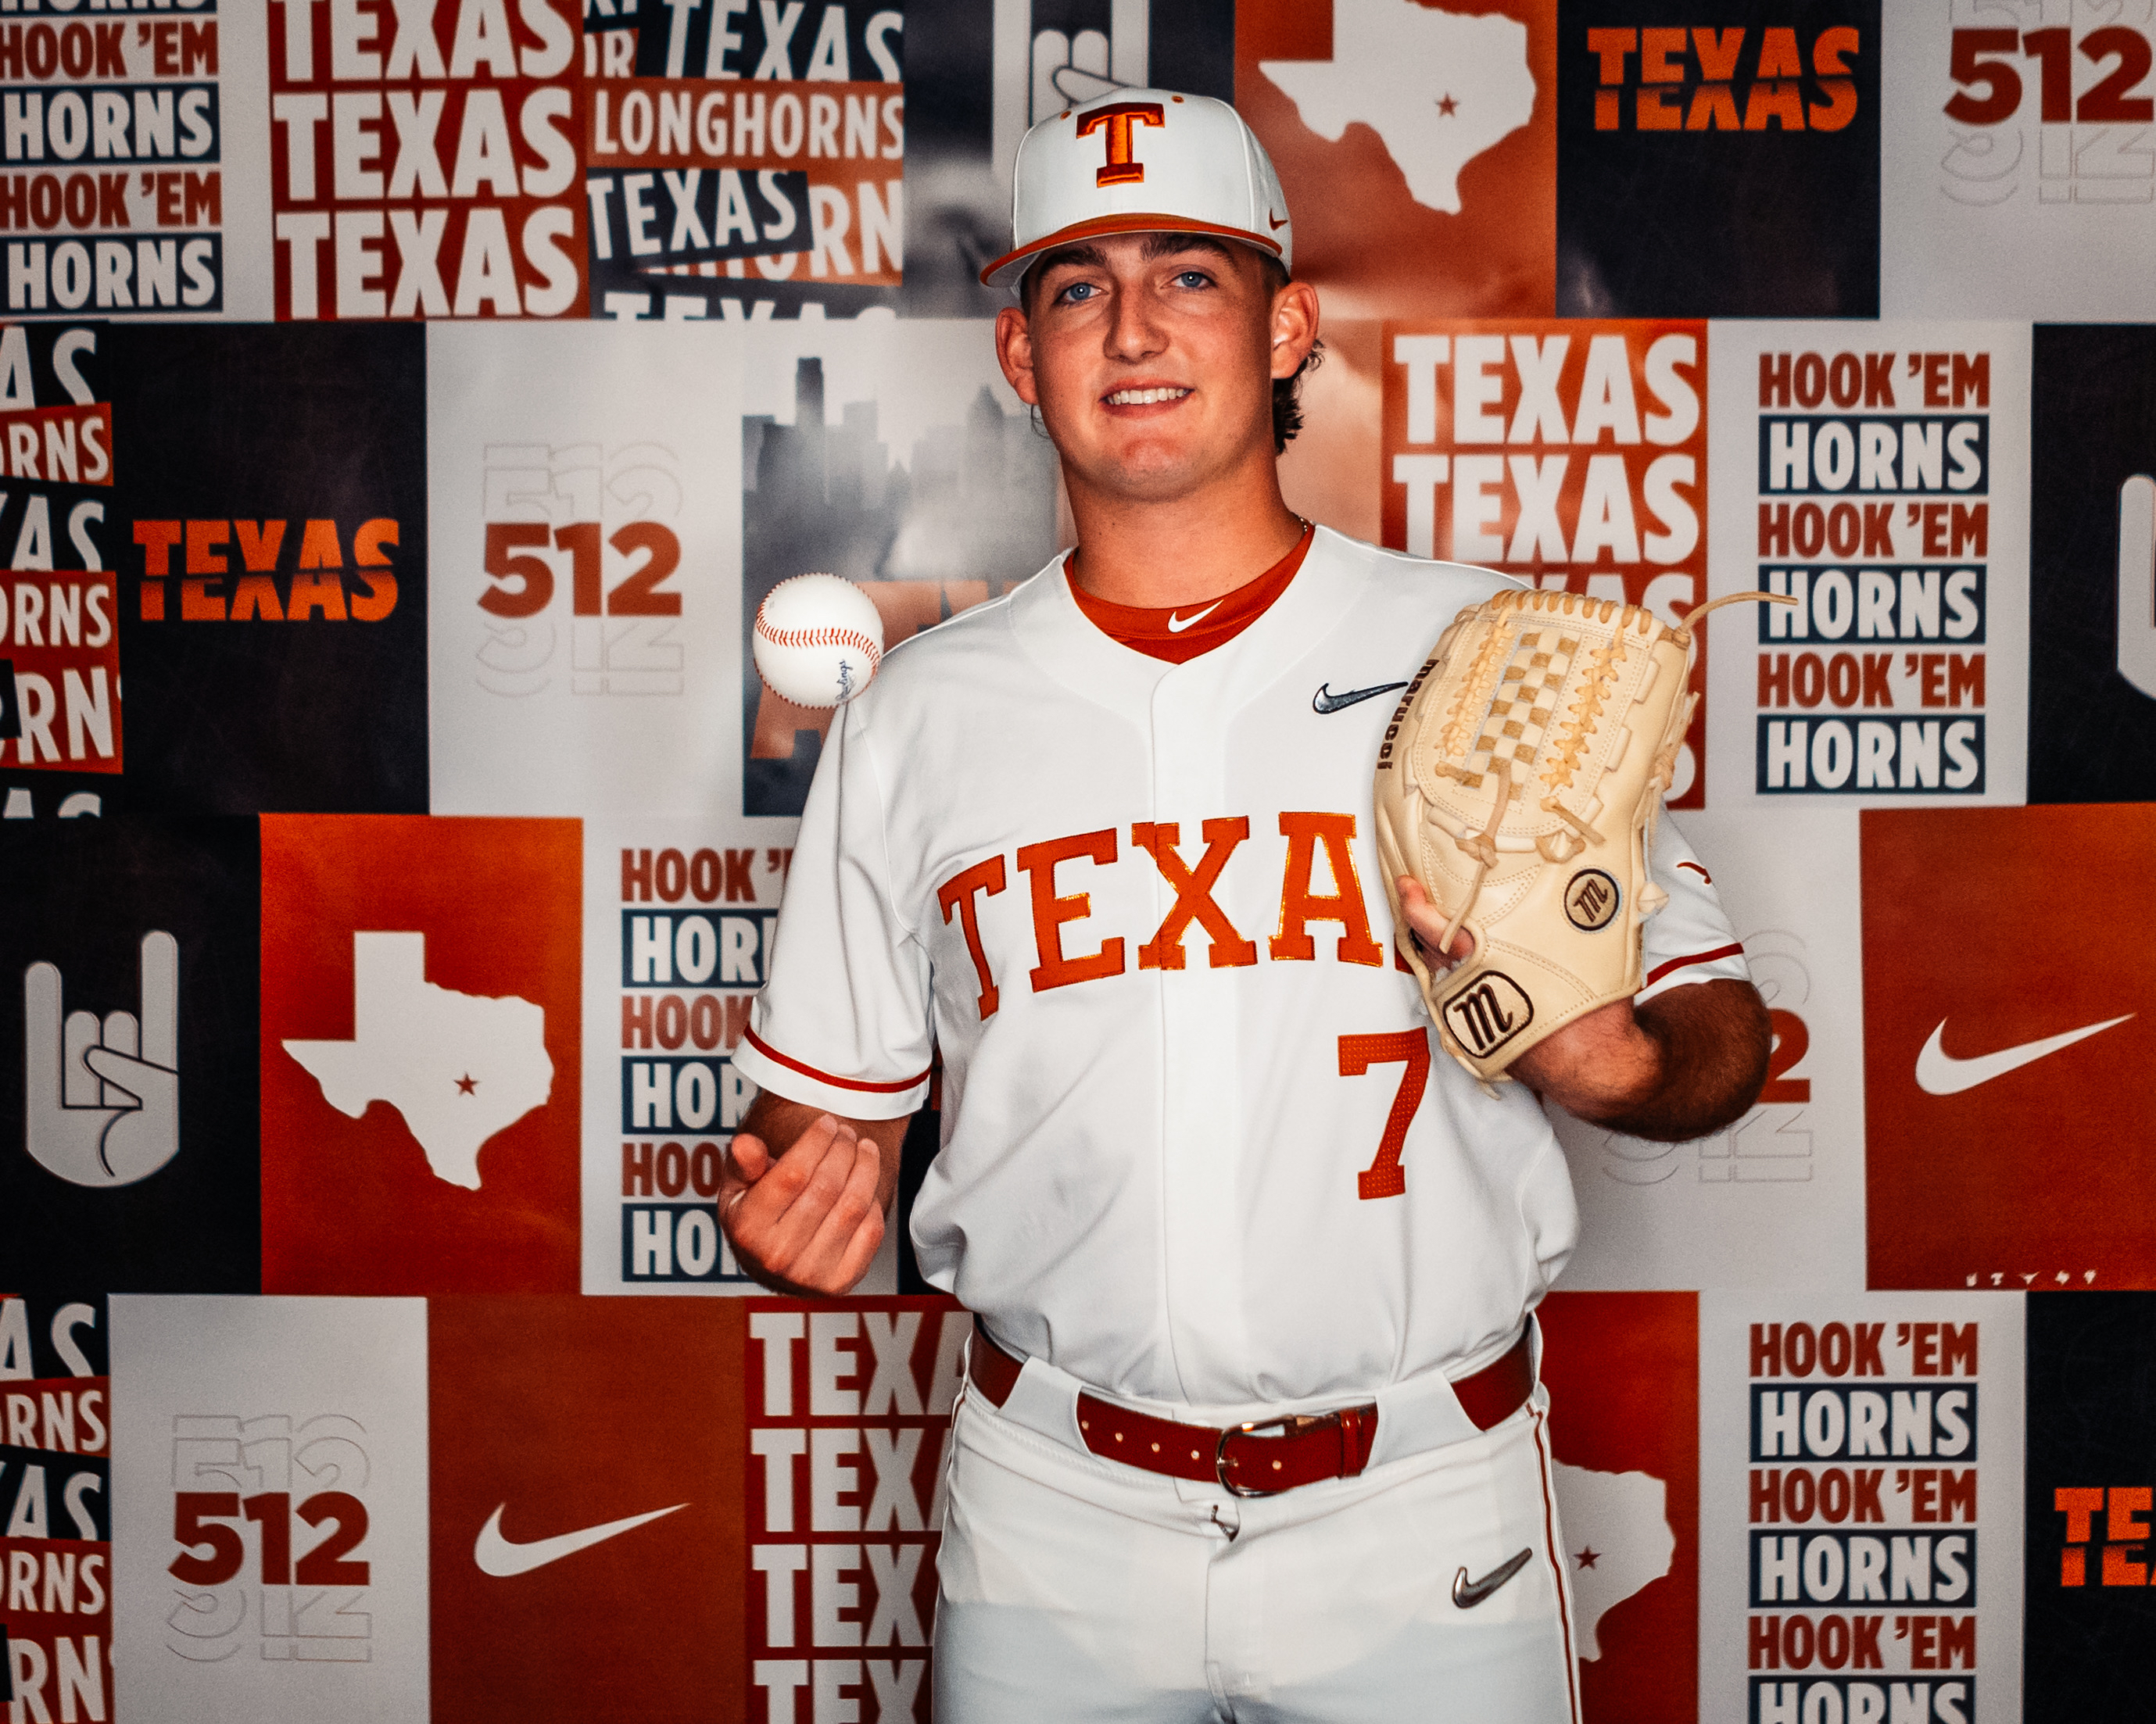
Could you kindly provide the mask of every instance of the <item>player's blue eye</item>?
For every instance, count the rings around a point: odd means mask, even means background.
[[[1186,287],[1200,287],[1212,285],[1210,277],[1204,271],[1194,269],[1178,272],[1175,279],[1177,285]]]
[[[1092,297],[1098,291],[1096,284],[1081,281],[1070,284],[1060,291],[1056,297],[1059,302],[1078,303]]]

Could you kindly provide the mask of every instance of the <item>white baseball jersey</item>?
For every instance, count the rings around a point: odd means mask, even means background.
[[[897,649],[834,726],[804,810],[767,982],[736,1063],[780,1095],[857,1118],[899,1117],[924,1103],[932,1054],[942,1055],[942,1145],[911,1213],[921,1267],[1009,1345],[1112,1393],[1230,1417],[1353,1401],[1431,1370],[1455,1378],[1502,1353],[1573,1249],[1578,1219],[1563,1155],[1537,1101],[1518,1084],[1488,1096],[1438,1045],[1414,980],[1398,961],[1370,826],[1372,764],[1399,695],[1447,623],[1507,577],[1385,552],[1321,529],[1288,588],[1239,636],[1178,666],[1121,645],[1080,612],[1060,559],[1004,599],[967,611]],[[1671,903],[1645,926],[1648,990],[1748,972],[1703,871],[1666,820],[1650,864]]]

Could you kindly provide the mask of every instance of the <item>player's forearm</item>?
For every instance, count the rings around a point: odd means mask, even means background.
[[[878,1196],[887,1209],[897,1188],[900,1151],[911,1120],[911,1114],[887,1119],[865,1119],[832,1115],[829,1110],[796,1102],[765,1090],[760,1092],[742,1123],[740,1130],[764,1142],[774,1157],[783,1157],[817,1120],[830,1116],[859,1137],[875,1142],[884,1157]]]
[[[1636,1008],[1625,1002],[1596,1013],[1590,1034],[1576,1039],[1562,1031],[1516,1063],[1512,1074],[1580,1118],[1651,1141],[1681,1142],[1707,1135],[1734,1121],[1753,1105],[1764,1080],[1772,1034],[1763,1005],[1750,984],[1726,978],[1675,988]]]

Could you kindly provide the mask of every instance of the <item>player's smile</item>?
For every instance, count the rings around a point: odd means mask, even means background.
[[[1192,387],[1182,384],[1128,384],[1102,397],[1103,404],[1112,410],[1141,409],[1175,406],[1195,393]]]

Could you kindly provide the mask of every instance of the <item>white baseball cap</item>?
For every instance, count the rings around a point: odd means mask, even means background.
[[[1014,172],[1014,249],[980,272],[983,285],[1008,285],[1014,292],[1033,258],[1047,249],[1104,234],[1171,231],[1212,234],[1243,242],[1291,268],[1291,231],[1286,200],[1272,164],[1253,131],[1229,103],[1204,96],[1133,87],[1068,109],[1031,127],[1019,146]]]

